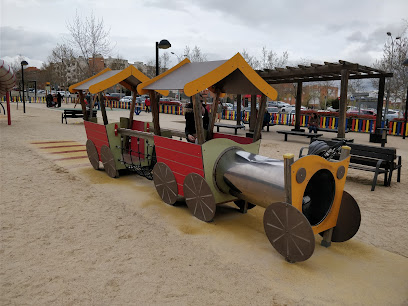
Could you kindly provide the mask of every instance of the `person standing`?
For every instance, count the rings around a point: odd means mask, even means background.
[[[185,113],[186,125],[185,130],[186,138],[188,142],[195,143],[197,138],[196,131],[194,115],[192,102],[188,103],[185,108]],[[209,125],[209,114],[202,101],[200,101],[202,104],[202,110],[203,126],[204,130],[207,130]]]
[[[309,126],[309,132],[310,134],[313,130],[314,133],[317,133],[317,131],[319,123],[319,119],[316,113],[314,113],[310,116],[308,124]]]
[[[150,112],[150,100],[151,99],[147,98],[145,100],[145,112],[148,113]]]
[[[220,100],[217,107],[217,121],[220,122],[221,122],[223,107],[222,103]]]
[[[59,91],[57,94],[57,107],[61,107],[62,100],[62,96]]]

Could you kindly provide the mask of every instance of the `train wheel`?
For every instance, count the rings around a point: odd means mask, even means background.
[[[290,204],[280,202],[276,202],[267,207],[265,211],[263,220],[265,232],[272,245],[281,255],[285,257],[285,260],[292,263],[306,260],[313,254],[315,246],[315,240],[312,228],[306,217],[298,210]]]
[[[185,196],[187,205],[191,213],[200,220],[208,222],[212,220],[214,217],[216,209],[216,205],[214,196],[209,186],[203,177],[195,173],[189,173],[185,178],[183,186],[184,196]]]
[[[352,238],[357,232],[359,228],[361,221],[361,215],[359,207],[355,200],[350,194],[343,190],[343,195],[342,199],[339,213],[336,226],[334,227],[331,242],[343,242],[348,240]]]
[[[153,171],[153,181],[157,191],[162,200],[166,203],[171,205],[175,203],[177,199],[178,191],[178,186],[174,175],[172,171],[165,163],[159,162],[154,166]]]
[[[99,156],[95,145],[92,141],[88,139],[86,143],[86,148],[88,157],[91,164],[95,170],[98,170],[99,168]]]
[[[111,150],[108,146],[104,145],[103,145],[101,149],[101,156],[102,162],[104,166],[105,171],[110,177],[114,178],[119,177],[119,174],[116,168],[116,166],[113,154]]]

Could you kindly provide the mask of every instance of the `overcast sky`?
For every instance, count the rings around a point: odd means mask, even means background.
[[[209,60],[227,59],[245,49],[251,55],[260,56],[263,46],[279,54],[288,50],[290,63],[304,59],[316,62],[345,60],[366,65],[370,65],[381,57],[383,45],[389,37],[385,34],[390,30],[395,38],[400,34],[408,19],[408,0],[339,0],[335,1],[293,0],[198,0],[56,0],[0,0],[0,58],[13,62],[20,54],[28,61],[30,66],[40,67],[42,62],[46,61],[52,50],[68,33],[66,24],[74,19],[76,12],[84,18],[92,13],[98,18],[103,18],[106,28],[110,29],[110,38],[115,47],[112,52],[112,56],[118,55],[132,63],[136,61],[146,62],[155,58],[155,42],[165,38],[172,43],[172,48],[161,52],[172,51],[181,56],[186,45],[191,47],[198,46]],[[169,53],[173,66],[176,62],[176,57]]]

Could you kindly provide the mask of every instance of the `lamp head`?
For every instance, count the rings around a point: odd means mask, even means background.
[[[387,32],[387,35],[390,36],[392,35],[391,32]]]
[[[167,49],[171,47],[171,45],[169,41],[164,39],[160,41],[158,45],[159,48],[162,49]]]
[[[22,61],[21,62],[21,66],[25,66],[28,65],[28,62],[24,60]]]

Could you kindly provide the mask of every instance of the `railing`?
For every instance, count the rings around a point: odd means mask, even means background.
[[[373,133],[375,130],[375,120],[373,119],[347,118],[347,127],[350,131],[366,133]],[[270,123],[274,123],[278,125],[286,125],[295,126],[295,114],[271,113]],[[402,136],[404,130],[407,137],[408,135],[408,128],[403,121],[389,121],[387,127],[389,128],[388,135]],[[326,116],[320,116],[320,127],[322,128],[337,129],[338,125],[338,117]],[[184,113],[183,107],[172,105],[167,105],[159,104],[159,112],[168,114],[183,115]],[[227,110],[222,113],[222,118],[228,120],[237,120],[237,111]],[[131,102],[112,101],[112,106],[115,108],[126,109],[130,109]],[[45,97],[37,97],[36,101],[34,97],[26,97],[26,103],[46,103]],[[300,124],[303,128],[308,126],[309,115],[300,115]],[[245,121],[249,121],[249,112],[241,112],[242,120]],[[76,98],[69,97],[64,99],[64,103],[75,103]],[[22,98],[18,97],[11,97],[11,102],[22,102]],[[386,121],[381,121],[381,128],[385,127]],[[5,97],[0,98],[2,102],[6,102]]]

